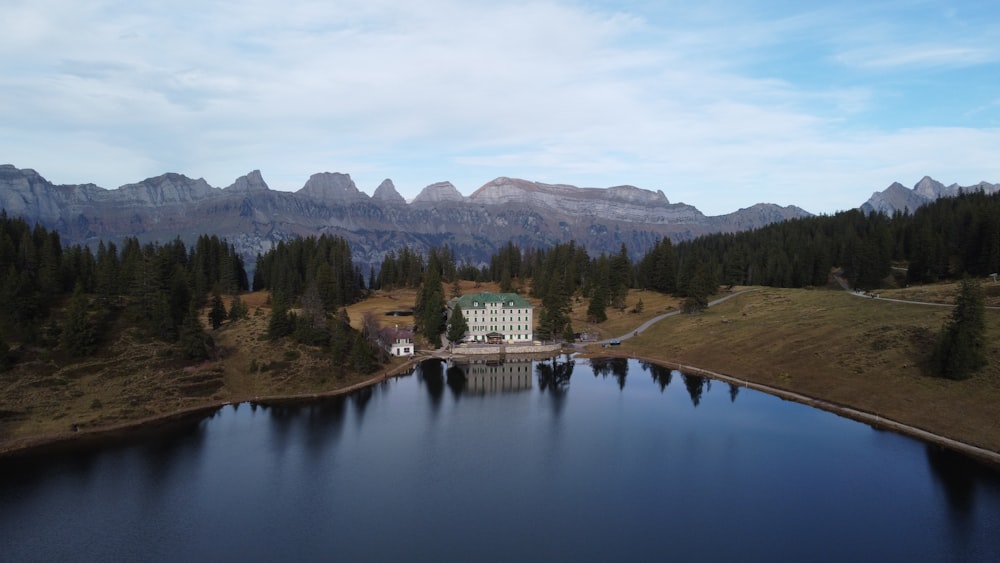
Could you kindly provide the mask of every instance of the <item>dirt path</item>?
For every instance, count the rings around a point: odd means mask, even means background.
[[[632,332],[621,336],[615,339],[609,339],[597,342],[603,346],[608,344],[613,340],[623,341],[640,334],[656,323],[661,321],[666,318],[678,315],[683,311],[675,310],[655,317],[643,323]],[[759,290],[756,288],[750,288],[729,294],[711,301],[707,304],[708,308],[738,296],[750,292]]]

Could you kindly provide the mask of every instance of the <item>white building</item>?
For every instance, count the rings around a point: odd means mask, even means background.
[[[527,343],[533,341],[533,305],[528,301],[515,293],[477,293],[462,296],[452,303],[451,309],[453,313],[456,304],[460,306],[468,328],[466,341],[502,343]]]
[[[378,343],[392,356],[411,356],[415,353],[414,338],[414,332],[412,327],[403,328],[395,327],[385,327],[380,330],[378,336]]]

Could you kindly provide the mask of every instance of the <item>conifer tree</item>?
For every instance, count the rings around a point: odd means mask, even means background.
[[[192,304],[183,319],[179,331],[178,344],[185,359],[196,361],[208,359],[214,349],[214,341],[210,335],[206,333],[198,317],[198,313]]]
[[[344,367],[347,365],[349,356],[354,340],[351,334],[352,330],[350,325],[350,321],[345,309],[340,309],[335,315],[331,324],[331,334],[329,343],[330,351],[330,355],[333,363],[338,369],[338,375],[342,376],[344,372]]]
[[[89,300],[83,292],[82,284],[77,283],[67,311],[66,320],[61,333],[61,344],[68,353],[74,356],[86,356],[92,354],[96,346],[97,338],[95,329],[89,318]]]
[[[223,323],[227,317],[227,314],[224,303],[221,296],[218,292],[214,292],[211,304],[211,308],[208,316],[213,329],[218,329]]]
[[[974,280],[967,278],[961,281],[959,293],[950,320],[943,329],[933,355],[933,365],[935,374],[941,377],[959,380],[967,378],[987,364],[985,352],[985,328],[983,295],[980,285]]]
[[[599,285],[594,288],[587,310],[587,317],[589,322],[596,323],[604,322],[607,318],[606,310],[607,302],[607,287],[603,285]]]
[[[268,335],[271,340],[275,340],[289,335],[293,333],[295,328],[295,319],[290,311],[287,303],[284,297],[279,294],[272,295],[272,310],[268,327]]]
[[[447,336],[448,341],[453,343],[461,341],[465,336],[468,331],[468,324],[464,316],[461,306],[457,304],[456,305],[449,320]]]
[[[231,302],[230,309],[228,313],[228,317],[230,321],[235,321],[243,319],[248,316],[248,310],[246,305],[242,300],[239,295],[234,295]]]
[[[0,372],[4,372],[10,370],[14,363],[9,344],[4,335],[0,332]]]
[[[441,346],[441,336],[444,331],[444,322],[443,313],[445,309],[445,304],[441,284],[440,266],[436,259],[436,255],[432,254],[425,273],[418,298],[414,308],[415,319],[417,327],[434,347]]]

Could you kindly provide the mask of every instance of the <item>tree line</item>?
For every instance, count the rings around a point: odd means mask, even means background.
[[[822,286],[827,283],[831,269],[838,266],[853,286],[862,289],[876,289],[890,283],[894,264],[899,264],[900,283],[923,283],[960,279],[965,275],[983,277],[1000,271],[1000,195],[975,191],[937,200],[912,212],[880,213],[865,214],[856,209],[831,215],[796,219],[741,233],[709,235],[677,244],[674,258],[675,272],[680,272],[686,259],[691,256],[704,260],[712,275],[723,284],[762,285],[780,287]],[[647,255],[646,273],[658,272],[643,283],[669,285],[670,275],[665,264]]]
[[[972,192],[941,199],[910,212],[865,214],[858,210],[788,221],[745,232],[712,234],[676,244],[664,237],[633,264],[623,243],[618,253],[593,257],[573,241],[545,248],[521,248],[509,241],[483,265],[460,263],[450,247],[432,248],[425,256],[407,248],[387,253],[378,272],[370,270],[367,284],[351,258],[349,243],[343,238],[323,235],[282,242],[257,259],[253,287],[271,292],[273,314],[268,330],[272,338],[291,336],[303,342],[331,347],[331,353],[365,371],[378,362],[380,353],[370,346],[374,326],[356,335],[341,309],[363,297],[368,289],[420,287],[413,317],[418,330],[435,346],[447,328],[445,288],[451,284],[450,297],[458,297],[458,280],[496,282],[502,291],[524,292],[541,301],[535,333],[542,339],[572,338],[574,330],[568,314],[575,299],[588,300],[587,322],[605,321],[608,307],[624,310],[628,289],[641,288],[682,296],[685,311],[701,310],[720,285],[825,286],[836,267],[855,288],[874,289],[893,282],[911,283],[987,275],[1000,271],[1000,195]],[[214,293],[210,318],[214,326],[226,318],[219,295],[249,289],[242,261],[231,246],[215,237],[201,236],[190,250],[179,240],[141,245],[137,238],[126,238],[120,249],[112,243],[99,242],[96,255],[87,246],[62,247],[58,234],[7,216],[0,213],[0,331],[24,342],[39,341],[52,303],[70,300],[66,328],[78,337],[64,339],[63,344],[84,354],[95,346],[88,330],[97,319],[85,296],[120,306],[130,319],[166,341],[193,340],[192,350],[206,347],[188,315]]]
[[[363,299],[366,291],[363,275],[353,262],[348,241],[341,237],[323,235],[319,237],[303,237],[281,242],[264,254],[257,257],[254,279],[254,290],[270,290],[271,314],[268,324],[268,337],[273,340],[288,338],[307,345],[321,347],[327,351],[339,376],[343,376],[348,368],[361,373],[371,373],[386,359],[383,351],[376,344],[378,324],[371,320],[365,322],[363,331],[354,330],[344,307]]]
[[[213,346],[211,337],[205,334],[197,317],[197,310],[204,305],[210,293],[236,293],[248,289],[247,277],[242,260],[233,247],[217,237],[202,235],[190,249],[179,238],[167,243],[141,243],[135,236],[124,239],[120,247],[112,242],[99,241],[96,252],[83,245],[63,246],[58,233],[38,225],[30,226],[22,219],[10,217],[0,210],[0,351],[4,357],[0,363],[8,368],[11,362],[9,339],[39,348],[59,349],[73,356],[84,356],[95,352],[107,328],[120,319],[156,338],[178,344],[185,357],[196,359],[207,357]]]

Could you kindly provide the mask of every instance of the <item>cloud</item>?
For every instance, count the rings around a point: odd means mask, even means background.
[[[171,170],[203,178],[220,187],[256,167],[274,188],[298,189],[313,171],[346,171],[369,193],[387,176],[409,197],[434,180],[451,180],[466,194],[498,175],[590,186],[630,184],[665,191],[672,201],[687,201],[708,212],[722,213],[760,201],[798,204],[816,212],[851,207],[906,173],[916,180],[927,172],[948,183],[970,174],[996,180],[1000,173],[986,151],[998,149],[997,129],[937,122],[893,128],[878,122],[888,96],[906,96],[906,69],[933,66],[981,67],[995,60],[988,43],[919,43],[907,50],[891,18],[873,18],[863,3],[848,11],[828,8],[784,14],[767,4],[696,6],[662,3],[639,8],[569,2],[349,1],[140,2],[35,0],[15,3],[10,11],[19,31],[0,38],[0,53],[13,62],[0,77],[0,121],[5,129],[0,154],[17,166],[33,167],[57,183],[93,181],[110,188]],[[866,76],[886,67],[900,71],[899,90],[884,92]],[[988,123],[997,110],[994,94],[967,107]],[[872,19],[857,26],[858,13]]]
[[[965,46],[950,44],[909,44],[905,45],[879,45],[846,51],[838,56],[839,61],[848,65],[868,69],[875,69],[919,67],[962,67],[994,62],[1000,59],[1000,51],[994,48],[985,48],[977,46]]]

